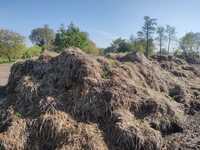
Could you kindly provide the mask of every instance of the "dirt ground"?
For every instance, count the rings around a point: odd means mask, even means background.
[[[3,86],[7,84],[8,76],[9,78],[10,69],[12,65],[13,64],[0,64],[0,86]]]

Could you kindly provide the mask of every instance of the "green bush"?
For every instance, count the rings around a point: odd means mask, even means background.
[[[88,44],[84,49],[83,47],[83,51],[89,54],[99,55],[100,54],[100,50],[96,47],[95,43],[91,41],[90,40]]]
[[[0,57],[0,64],[9,63],[16,61],[14,60],[16,59],[11,59],[10,61],[6,58]]]
[[[128,40],[120,38],[118,38],[112,42],[111,46],[107,47],[109,48],[104,49],[104,53],[106,54],[107,53],[116,53],[125,52],[129,52],[133,50],[133,46],[132,45]]]
[[[42,52],[42,48],[36,45],[35,45],[31,47],[27,49],[26,49],[22,57],[23,58],[30,58],[36,56],[40,56],[41,52]]]
[[[94,54],[99,54],[99,50],[96,46],[94,42],[92,42],[89,38],[88,33],[81,31],[78,26],[77,28],[74,24],[71,23],[66,30],[64,26],[61,26],[60,30],[59,31],[56,35],[55,42],[54,41],[55,51],[57,52],[61,52],[66,48],[75,47],[79,48],[85,52],[87,53]]]

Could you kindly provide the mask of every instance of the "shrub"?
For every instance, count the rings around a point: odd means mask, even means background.
[[[88,33],[82,31],[77,27],[73,24],[71,23],[66,30],[64,26],[61,26],[60,30],[59,31],[56,35],[55,42],[54,41],[55,49],[57,52],[61,52],[66,48],[75,47],[79,48],[85,52],[87,53],[98,54],[99,54],[99,50],[96,46],[94,42],[92,42],[89,38]]]
[[[41,52],[42,52],[42,48],[36,45],[35,45],[31,47],[26,50],[23,55],[22,58],[30,58],[36,56],[40,56]]]

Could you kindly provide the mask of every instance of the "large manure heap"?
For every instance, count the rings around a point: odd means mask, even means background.
[[[52,58],[48,57],[42,57],[37,60],[31,60],[14,64],[12,68],[7,87],[7,97],[0,100],[0,149],[13,150],[95,150],[157,150],[200,149],[200,118],[199,114],[200,108],[200,73],[197,66],[193,66],[178,58],[167,56],[147,58],[141,54],[137,53],[132,53],[124,56],[116,55],[110,55],[106,57],[88,55],[77,49],[68,49],[60,55]]]

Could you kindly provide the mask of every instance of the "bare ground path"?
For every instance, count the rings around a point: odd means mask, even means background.
[[[0,64],[0,100],[5,97],[6,97],[6,92],[4,91],[6,91],[4,86],[7,84],[8,78],[10,73],[10,69],[12,65],[13,64]]]
[[[10,71],[10,69],[12,65],[13,64],[0,64],[0,86],[5,86],[7,83]]]

